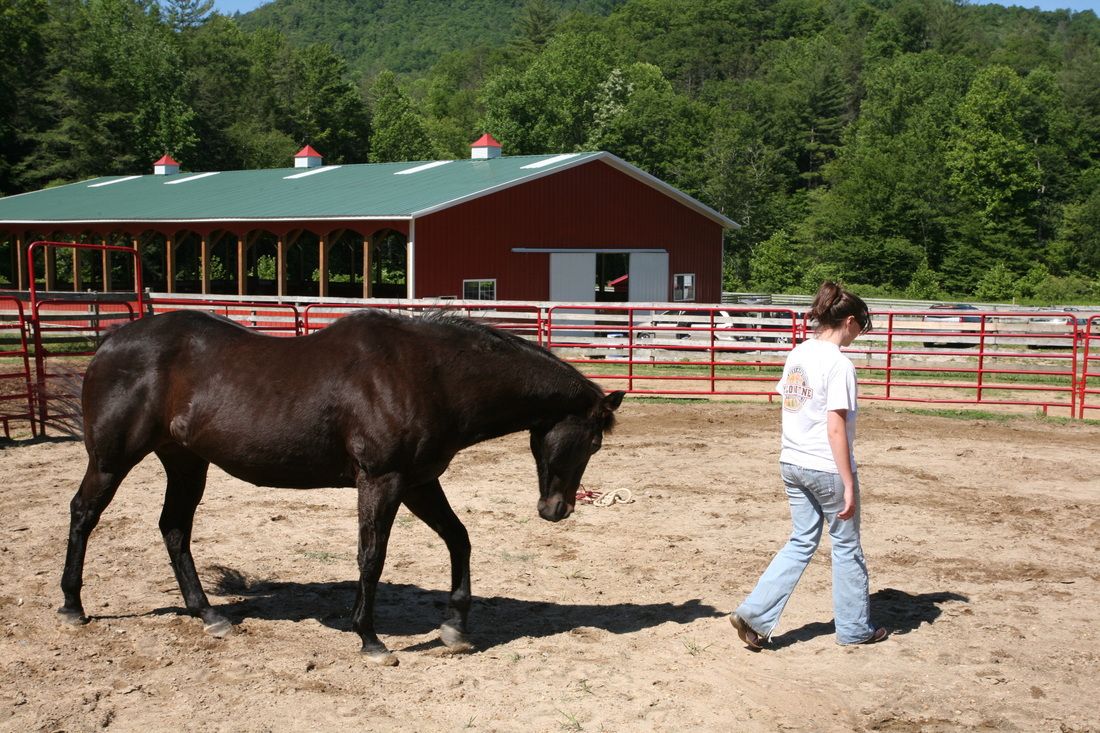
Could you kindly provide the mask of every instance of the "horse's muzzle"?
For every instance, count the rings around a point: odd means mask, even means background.
[[[556,522],[566,518],[572,514],[574,507],[574,503],[565,501],[564,497],[556,496],[546,500],[540,499],[538,503],[538,512],[541,518],[548,521]]]

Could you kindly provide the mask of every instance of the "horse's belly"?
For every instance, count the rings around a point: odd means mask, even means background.
[[[349,476],[341,473],[321,473],[313,472],[297,474],[293,472],[274,472],[266,470],[246,467],[226,466],[216,464],[231,476],[258,486],[277,488],[304,489],[349,487],[355,485],[353,476]]]
[[[346,454],[331,452],[307,453],[273,453],[270,448],[257,446],[251,449],[245,447],[230,451],[215,447],[196,450],[200,455],[232,476],[256,485],[280,488],[316,488],[354,486],[354,471]]]

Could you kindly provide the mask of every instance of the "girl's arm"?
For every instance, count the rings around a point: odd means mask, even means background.
[[[827,416],[827,436],[831,451],[844,487],[844,497],[845,505],[843,510],[837,514],[837,519],[846,520],[854,516],[856,509],[855,482],[853,468],[851,464],[846,422],[847,409],[829,410]]]

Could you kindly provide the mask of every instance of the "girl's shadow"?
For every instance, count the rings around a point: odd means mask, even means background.
[[[870,597],[872,622],[878,626],[884,626],[894,635],[906,634],[915,631],[923,624],[932,624],[942,613],[941,605],[948,602],[970,602],[967,596],[948,591],[913,595],[896,589],[886,588],[875,592]],[[835,633],[835,624],[831,621],[810,623],[772,638],[769,648],[777,649],[818,637]]]

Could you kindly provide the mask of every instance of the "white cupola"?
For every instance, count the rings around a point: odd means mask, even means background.
[[[295,168],[313,168],[321,166],[323,159],[321,155],[309,145],[305,145],[295,156]]]
[[[168,155],[166,154],[154,163],[154,175],[171,175],[179,173],[180,169],[180,164]]]
[[[487,159],[496,158],[501,156],[501,144],[489,134],[486,133],[471,145],[471,159]]]

